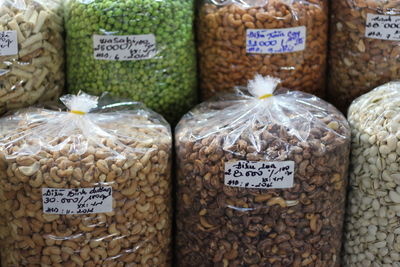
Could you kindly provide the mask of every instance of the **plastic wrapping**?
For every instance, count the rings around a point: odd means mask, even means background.
[[[250,95],[244,90],[237,89],[236,94],[228,95],[201,104],[183,117],[176,129],[176,144],[178,169],[177,228],[177,260],[180,266],[340,266],[341,239],[346,191],[350,135],[349,127],[343,115],[329,104],[314,96],[297,91],[285,92],[271,96],[273,85],[266,85],[259,77],[249,84]]]
[[[172,123],[176,122],[196,103],[197,95],[196,72],[196,59],[193,28],[194,12],[194,0],[164,0],[132,1],[118,0],[114,1],[98,0],[94,1],[76,0],[66,0],[66,11],[67,51],[68,58],[67,67],[68,89],[74,93],[83,88],[90,93],[100,95],[106,90],[114,96],[128,98],[145,103],[149,107],[164,116]]]
[[[352,131],[352,150],[348,207],[345,225],[344,262],[345,266],[400,266],[400,256],[399,252],[400,244],[399,236],[400,232],[400,194],[399,190],[400,180],[399,156],[400,152],[400,117],[399,113],[400,103],[400,82],[391,82],[375,89],[355,100],[350,107],[348,117]]]
[[[64,63],[63,18],[60,0],[0,0],[0,114],[9,110],[29,106],[38,102],[56,99],[62,91],[64,86]]]
[[[325,91],[325,76],[327,45],[328,17],[327,10],[327,1],[281,0],[231,0],[225,1],[203,0],[199,15],[198,29],[201,90],[203,98],[207,98],[221,91],[229,90],[236,86],[243,86],[258,73],[264,75],[272,75],[281,79],[285,87],[323,96]]]
[[[30,109],[0,120],[0,125],[14,125],[15,129],[0,139],[0,237],[0,248],[2,266],[86,266],[169,266],[171,258],[171,206],[170,189],[171,133],[168,125],[163,118],[135,102],[107,103],[97,103],[97,97],[81,94],[77,96],[69,95],[61,98],[71,112],[66,112],[41,109]]]
[[[331,14],[332,14],[331,24],[330,53],[330,69],[328,95],[332,103],[345,113],[349,106],[354,99],[378,86],[390,81],[400,78],[400,33],[398,30],[400,26],[400,2],[396,0],[362,0],[358,1],[352,0],[334,0],[332,4]]]

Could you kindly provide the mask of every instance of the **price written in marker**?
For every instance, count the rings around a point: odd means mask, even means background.
[[[400,16],[383,15],[371,14],[367,14],[366,28],[365,32],[365,36],[369,38],[376,39],[396,41],[400,41]]]
[[[18,54],[18,50],[17,33],[16,31],[0,31],[0,56],[16,55]]]
[[[147,34],[143,35],[93,35],[94,58],[100,60],[123,61],[144,60],[153,58],[157,53],[155,36],[152,34]]]
[[[112,186],[99,186],[101,187],[87,188],[64,189],[54,188],[42,188],[43,212],[47,214],[60,214],[64,215],[71,214],[81,214],[104,213],[112,211]]]
[[[246,34],[246,49],[247,53],[269,54],[286,53],[301,51],[305,49],[306,37],[306,26],[301,26],[299,27],[290,28],[274,29],[247,29]]]
[[[270,189],[289,188],[293,187],[294,169],[294,161],[269,162],[239,161],[229,162],[225,163],[225,177],[224,181],[225,185],[233,187],[264,189]]]

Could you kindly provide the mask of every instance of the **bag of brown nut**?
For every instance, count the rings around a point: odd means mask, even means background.
[[[328,96],[333,104],[344,113],[354,99],[378,86],[395,79],[400,79],[400,1],[396,0],[334,0],[332,3],[331,36],[330,43],[331,48],[329,57],[330,65]]]
[[[349,157],[350,130],[345,117],[331,105],[314,96],[296,91],[289,91],[272,94],[277,80],[256,76],[255,80],[249,82],[248,91],[238,89],[237,94],[227,95],[214,101],[203,103],[183,117],[176,130],[176,143],[178,168],[177,229],[177,258],[179,266],[325,266],[340,266],[340,253]]]
[[[14,125],[0,140],[0,249],[2,266],[46,266],[50,267],[105,266],[169,266],[171,259],[171,183],[170,179],[171,145],[172,136],[167,122],[159,115],[134,102],[103,104],[95,97],[83,94],[69,95],[60,98],[71,112],[55,111],[43,109],[29,109],[0,120],[0,124]]]
[[[328,24],[327,1],[319,0],[203,0],[199,15],[198,26],[201,89],[203,98],[207,98],[219,92],[229,90],[238,85],[245,86],[257,73],[279,77],[285,87],[323,96],[325,88],[325,74],[327,47]]]
[[[36,103],[58,98],[62,91],[64,86],[64,50],[62,4],[60,0],[0,0],[0,114],[10,110],[29,106]]]

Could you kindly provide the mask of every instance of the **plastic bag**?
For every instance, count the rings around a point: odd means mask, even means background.
[[[285,87],[323,96],[325,91],[325,75],[327,47],[328,18],[326,1],[274,0],[230,0],[226,1],[212,0],[203,0],[199,16],[198,28],[201,89],[203,98],[207,98],[221,91],[229,90],[238,85],[243,86],[258,73],[264,75],[272,75],[281,79]]]
[[[105,90],[115,96],[133,99],[144,103],[152,109],[166,117],[172,123],[176,123],[196,102],[197,96],[196,73],[196,61],[193,26],[194,12],[193,0],[165,0],[131,1],[120,0],[112,1],[101,0],[97,1],[67,0],[66,6],[67,56],[68,89],[74,93],[83,88],[92,94],[101,95]]]
[[[179,266],[341,266],[339,257],[346,191],[350,131],[346,120],[333,106],[312,95],[295,91],[272,95],[274,83],[258,76],[249,85],[250,95],[244,90],[200,105],[183,117],[176,129],[176,143],[178,170],[177,227],[177,258]]]
[[[61,7],[61,2],[57,0],[0,0],[0,114],[9,110],[29,106],[35,103],[54,99],[58,98],[64,87],[64,60],[63,19]]]
[[[400,171],[398,160],[400,153],[400,131],[400,118],[399,114],[400,104],[400,82],[391,82],[375,89],[355,100],[350,107],[348,116],[352,131],[352,149],[349,198],[345,227],[344,262],[345,266],[400,266],[400,256],[399,252],[400,244],[398,236],[400,232],[399,210],[400,198],[399,188],[400,182]]]
[[[400,33],[398,30],[400,26],[400,2],[396,0],[381,1],[379,0],[334,0],[332,4],[331,36],[330,41],[330,67],[328,95],[331,102],[343,112],[346,112],[349,106],[354,99],[378,86],[395,79],[400,78]]]
[[[71,112],[66,112],[37,109],[30,109],[0,120],[0,124],[13,125],[15,129],[0,139],[0,245],[1,261],[3,266],[138,266],[169,266],[171,258],[171,204],[170,191],[171,131],[164,118],[134,102],[99,104],[97,97],[81,94],[77,96],[69,95],[60,98]]]

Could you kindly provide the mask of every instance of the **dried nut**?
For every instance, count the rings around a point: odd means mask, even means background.
[[[103,113],[98,120],[94,114],[90,117],[90,127],[98,127],[98,131],[91,129],[71,128],[79,124],[69,123],[72,114],[42,111],[25,113],[0,121],[0,126],[15,121],[19,127],[10,127],[9,134],[0,133],[0,248],[1,266],[45,266],[49,267],[78,266],[156,266],[165,267],[171,265],[171,184],[170,180],[171,134],[169,128],[165,125],[149,119],[145,113]],[[113,187],[113,211],[108,213],[90,214],[53,214],[43,213],[42,188],[88,188],[97,187],[102,184]],[[68,126],[63,131],[57,132],[64,122]],[[97,135],[97,132],[107,132],[109,137]],[[67,136],[58,136],[59,133],[71,134]],[[67,116],[69,120],[65,121],[60,116]],[[0,12],[5,7],[0,5]],[[39,1],[35,6],[40,6]]]
[[[329,64],[330,63],[329,85],[327,90],[329,99],[343,112],[346,112],[348,107],[354,99],[378,86],[390,81],[400,79],[400,67],[398,59],[400,54],[400,48],[398,40],[386,40],[387,29],[376,28],[377,32],[384,33],[385,36],[380,39],[366,37],[366,32],[367,18],[368,14],[385,16],[399,15],[400,6],[400,2],[395,0],[333,0],[331,10],[331,30]]]
[[[26,107],[38,102],[57,99],[64,87],[64,73],[63,69],[64,59],[63,18],[62,6],[60,0],[53,3],[39,3],[34,0],[26,0],[22,5],[12,2],[2,3],[0,9],[0,32],[7,31],[16,31],[18,49],[17,54],[13,55],[5,54],[0,55],[0,114],[10,110]],[[22,166],[28,166],[23,163],[19,162]]]
[[[325,90],[325,74],[327,51],[328,15],[327,1],[300,1],[273,0],[269,1],[230,1],[218,6],[212,1],[204,1],[199,13],[198,26],[197,25],[199,40],[198,48],[199,54],[200,79],[203,98],[208,98],[222,91],[229,90],[236,86],[243,86],[257,74],[274,76],[280,78],[284,87],[296,90],[305,91],[323,97]],[[291,28],[306,26],[305,48],[303,51],[270,53],[246,53],[246,42],[247,30]],[[262,42],[268,38],[260,39]]]
[[[351,161],[353,167],[350,174],[350,185],[347,214],[345,224],[344,257],[344,266],[397,266],[400,261],[398,253],[400,249],[400,219],[400,171],[397,160],[400,155],[398,129],[389,126],[399,122],[400,118],[397,114],[400,106],[400,82],[392,82],[381,86],[362,96],[350,106],[348,118],[352,129],[352,154]]]
[[[294,132],[298,123],[281,125],[279,120],[271,120],[264,108],[260,111],[244,101],[236,106],[230,101],[205,102],[184,117],[176,127],[177,179],[177,237],[176,242],[177,266],[310,266],[340,266],[341,237],[345,210],[345,202],[350,146],[350,130],[344,116],[325,102],[319,101],[312,106],[319,106],[306,116],[313,122],[306,128],[311,134],[302,141]],[[234,162],[239,160],[258,161],[295,161],[294,187],[286,189],[266,189],[235,187],[224,185],[225,162]],[[231,5],[226,5],[226,7],[241,13]],[[235,16],[232,24],[237,22],[239,16]],[[291,107],[287,112],[294,112],[295,107]],[[317,110],[324,110],[322,114]]]

